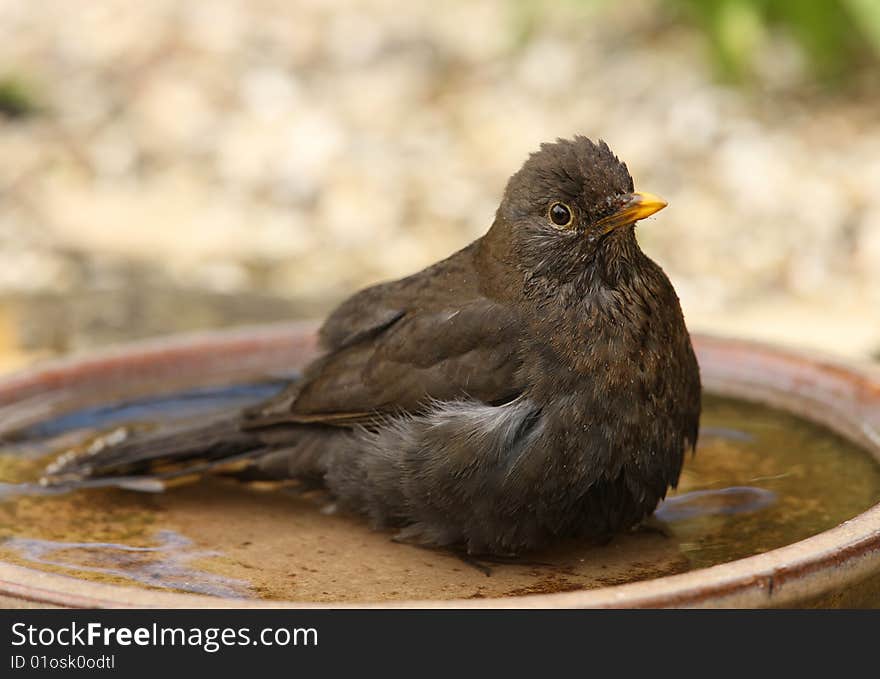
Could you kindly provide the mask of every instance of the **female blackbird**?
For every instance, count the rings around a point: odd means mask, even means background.
[[[434,546],[462,545],[472,554],[515,554],[563,537],[605,537],[642,521],[678,481],[685,451],[697,441],[701,388],[698,368],[676,294],[663,271],[638,248],[634,223],[665,207],[663,200],[634,190],[630,172],[605,145],[580,136],[543,145],[509,181],[490,231],[466,248],[412,276],[364,289],[341,304],[319,330],[322,353],[278,398],[234,416],[166,432],[132,437],[88,455],[65,455],[48,470],[43,483],[79,486],[112,483],[130,487],[248,460],[251,471],[270,478],[319,478],[344,508],[369,516],[377,527],[397,527],[401,539]]]

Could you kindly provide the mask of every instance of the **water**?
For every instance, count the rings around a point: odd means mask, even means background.
[[[5,540],[4,547],[19,556],[22,560],[31,564],[75,570],[85,574],[115,576],[149,586],[155,586],[214,596],[240,598],[249,594],[248,583],[192,567],[189,563],[201,558],[215,556],[216,552],[195,550],[191,540],[171,530],[159,530],[156,535],[157,545],[140,547],[110,542],[68,542],[21,537],[10,537]]]
[[[820,427],[765,407],[711,397],[707,398],[697,454],[687,460],[679,488],[645,526],[602,545],[569,542],[513,563],[488,564],[492,577],[448,551],[433,551],[391,542],[389,534],[371,531],[364,520],[327,511],[332,500],[319,491],[301,492],[293,485],[245,484],[216,478],[158,493],[140,493],[110,488],[94,488],[70,494],[38,493],[32,483],[52,453],[103,430],[119,426],[156,426],[156,422],[242,406],[278,390],[277,381],[222,389],[196,389],[179,395],[69,413],[24,431],[0,451],[0,559],[34,568],[91,580],[227,597],[323,601],[349,601],[488,597],[582,589],[673,574],[767,551],[831,528],[880,501],[880,466],[864,451]]]

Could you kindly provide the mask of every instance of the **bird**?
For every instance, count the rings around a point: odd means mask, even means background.
[[[631,174],[606,143],[579,135],[542,144],[509,180],[491,226],[484,235],[452,255],[412,275],[365,288],[342,302],[325,320],[318,333],[320,352],[279,394],[262,403],[203,422],[178,424],[160,431],[135,434],[59,458],[43,473],[42,484],[75,489],[98,481],[132,488],[234,467],[265,479],[296,479],[324,487],[341,510],[366,517],[375,529],[393,532],[396,540],[432,548],[455,548],[472,555],[516,556],[567,539],[608,539],[643,522],[678,481],[687,452],[696,448],[701,406],[700,372],[676,292],[664,271],[639,248],[635,224],[667,206],[658,196],[635,191]]]

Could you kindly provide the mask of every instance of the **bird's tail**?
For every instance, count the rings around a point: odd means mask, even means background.
[[[215,419],[190,422],[151,432],[144,432],[122,427],[95,436],[78,446],[65,452],[46,468],[40,484],[47,487],[66,489],[101,486],[114,486],[149,491],[161,491],[170,480],[180,480],[186,477],[197,477],[209,472],[238,471],[250,465],[251,461],[266,450],[257,434],[240,431],[237,418]]]

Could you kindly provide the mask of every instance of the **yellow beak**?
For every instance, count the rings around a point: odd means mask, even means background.
[[[658,196],[649,193],[635,192],[626,197],[625,201],[618,210],[598,221],[595,225],[603,235],[617,228],[628,225],[652,215],[667,206],[667,202]]]

